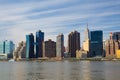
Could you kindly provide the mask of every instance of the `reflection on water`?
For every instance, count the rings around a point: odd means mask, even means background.
[[[97,62],[79,61],[75,61],[71,62],[66,60],[66,61],[47,62],[11,62],[0,62],[0,80],[118,80],[120,78],[119,73],[120,75],[120,63],[119,61],[113,62]]]

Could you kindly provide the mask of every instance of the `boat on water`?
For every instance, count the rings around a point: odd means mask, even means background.
[[[10,59],[9,62],[15,62],[15,60],[14,59]]]

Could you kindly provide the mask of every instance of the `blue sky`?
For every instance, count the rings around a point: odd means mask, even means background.
[[[61,33],[63,33],[65,36],[65,45],[67,45],[67,35],[72,31],[76,30],[80,32],[81,34],[81,43],[84,39],[84,31],[86,27],[87,23],[90,30],[103,30],[104,32],[104,39],[107,39],[109,36],[109,32],[113,32],[120,31],[120,0],[0,0],[0,40],[5,40],[5,39],[9,40],[13,40],[16,43],[20,42],[22,40],[26,41],[25,40],[25,35],[30,33],[34,33],[34,35],[36,31],[41,30],[44,32],[45,32],[45,40],[48,40],[49,38],[55,41],[56,41],[56,36]]]

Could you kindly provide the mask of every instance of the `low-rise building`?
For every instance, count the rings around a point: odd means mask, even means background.
[[[116,51],[116,58],[120,59],[120,49],[119,49],[117,50]]]
[[[87,58],[87,56],[88,52],[83,50],[76,50],[76,58],[79,59],[83,58]]]
[[[7,54],[2,54],[4,53],[0,54],[0,60],[6,60],[7,58]]]

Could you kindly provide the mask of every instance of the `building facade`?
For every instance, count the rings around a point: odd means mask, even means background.
[[[14,52],[13,53],[13,59],[18,60],[20,60],[26,58],[26,43],[23,41],[21,41],[18,45],[18,46]]]
[[[103,31],[99,30],[97,31],[91,31],[90,34],[90,48],[89,57],[102,57],[103,49]]]
[[[14,43],[12,42],[14,41],[10,41],[6,40],[5,42],[4,40],[5,46],[5,53],[12,53],[15,47]]]
[[[83,43],[83,50],[88,52],[89,54],[90,45],[89,32],[88,26],[85,31],[85,39]]]
[[[43,57],[43,48],[42,44],[44,41],[44,31],[43,33],[40,29],[37,33],[36,31],[36,58],[41,57]]]
[[[72,57],[76,57],[76,50],[80,50],[80,33],[76,31],[72,32],[68,35],[68,51],[71,56]]]
[[[106,58],[115,58],[115,45],[113,40],[107,40],[106,43]]]
[[[118,49],[119,51],[120,47],[120,40],[119,36],[120,38],[119,34],[120,34],[119,32],[116,32],[112,33],[111,31],[110,35],[110,39],[106,41],[106,58],[116,58],[116,55],[118,55],[117,52]]]
[[[6,53],[5,52],[5,42],[4,41],[0,41],[0,54]]]
[[[65,35],[61,34],[57,36],[56,43],[56,57],[63,57],[64,53],[64,36]]]
[[[105,57],[106,55],[106,41],[104,39],[103,44],[103,52],[102,56]]]
[[[119,49],[117,50],[116,51],[116,58],[120,59],[120,49]]]
[[[87,58],[87,56],[88,52],[83,50],[76,50],[76,58],[79,59],[83,59]]]
[[[49,58],[56,57],[56,42],[55,42],[50,39],[49,40],[44,42],[43,45],[43,57],[48,57]]]
[[[36,57],[35,56],[34,53],[34,35],[32,33],[28,35],[26,35],[26,57],[27,59],[32,58]]]
[[[7,58],[13,58],[13,52],[15,48],[15,43],[14,45],[13,41],[7,40],[3,41],[1,41],[0,44],[0,53],[3,54],[7,54]]]
[[[117,41],[120,40],[120,32],[114,32],[112,35],[113,40]]]

